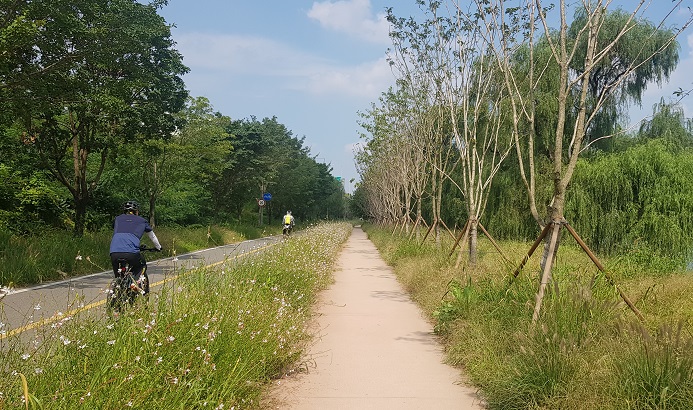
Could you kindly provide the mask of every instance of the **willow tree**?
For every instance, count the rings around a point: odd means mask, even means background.
[[[535,125],[536,103],[533,92],[537,90],[540,74],[549,65],[555,65],[558,79],[555,92],[555,131],[550,154],[553,192],[545,216],[539,216],[533,184],[537,171],[534,162],[525,163],[521,161],[521,173],[528,188],[531,207],[547,238],[544,249],[541,283],[537,294],[533,320],[537,321],[546,287],[550,280],[553,260],[558,249],[559,232],[565,221],[564,214],[566,195],[580,155],[589,144],[588,135],[591,128],[595,128],[600,114],[620,95],[628,95],[627,90],[638,85],[643,86],[649,81],[667,78],[671,68],[657,69],[660,56],[667,55],[677,48],[676,37],[691,24],[692,14],[688,16],[681,27],[669,30],[664,28],[667,18],[681,5],[681,1],[674,2],[671,13],[657,24],[649,24],[644,17],[650,2],[643,0],[637,2],[632,11],[624,14],[620,12],[613,18],[610,9],[612,2],[608,0],[583,1],[570,10],[565,0],[561,0],[557,7],[545,7],[541,0],[524,1],[517,3],[520,7],[506,8],[506,2],[500,0],[493,2],[500,11],[492,24],[510,28],[500,42],[488,44],[494,49],[512,99],[519,158],[532,158],[535,148],[532,144],[520,146],[521,136],[518,124],[522,118]],[[514,73],[512,54],[519,43],[529,49],[530,67],[528,93],[519,86],[522,82]],[[543,45],[549,50],[550,59],[541,66],[534,61],[534,53]],[[542,41],[535,41],[535,21],[542,32]],[[488,1],[477,1],[480,10],[488,7]],[[573,11],[577,17],[571,25],[567,14]],[[551,27],[551,22],[559,22],[558,30]],[[523,147],[532,152],[521,152]],[[673,58],[668,57],[669,65]]]
[[[604,51],[606,57],[595,63],[588,77],[587,112],[594,114],[586,127],[585,146],[604,149],[609,149],[614,138],[609,138],[619,132],[619,124],[628,118],[627,110],[632,104],[641,105],[643,93],[647,87],[653,83],[660,86],[669,78],[679,61],[678,47],[670,41],[674,32],[661,26],[657,26],[642,18],[636,18],[630,25],[631,14],[620,9],[605,13],[597,39],[601,45],[616,37],[625,25],[631,26],[620,38],[616,47]],[[578,74],[584,71],[584,59],[579,58],[586,53],[587,41],[579,41],[576,48],[577,58],[571,60],[571,70]],[[584,10],[579,10],[568,30],[568,38],[578,38],[579,28],[584,27],[586,18]],[[654,51],[657,55],[648,61],[643,54]],[[595,110],[593,105],[599,103],[599,109]]]

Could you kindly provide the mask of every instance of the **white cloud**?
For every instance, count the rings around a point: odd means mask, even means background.
[[[393,77],[389,65],[384,57],[376,61],[349,67],[313,67],[314,71],[295,85],[317,95],[338,94],[375,99],[393,83]]]
[[[315,95],[340,95],[359,98],[364,97],[374,99],[394,81],[389,65],[384,57],[372,62],[349,66],[340,65],[319,56],[301,51],[279,42],[260,37],[204,34],[191,34],[179,35],[177,47],[185,57],[184,62],[194,74],[199,69],[213,70],[224,76],[255,75],[280,81],[284,88],[304,92]]]
[[[310,54],[304,53],[272,40],[260,37],[233,35],[223,35],[195,33],[177,36],[177,47],[184,56],[184,63],[192,68],[199,68],[221,70],[236,74],[240,73],[245,74],[250,73],[266,75],[292,75],[296,67],[303,65],[309,65],[324,64],[324,60]]]
[[[380,44],[389,44],[389,24],[386,19],[386,13],[373,14],[370,0],[340,0],[338,1],[332,1],[314,2],[312,7],[308,12],[309,17],[316,20],[324,27],[339,32],[343,32],[369,42]]]

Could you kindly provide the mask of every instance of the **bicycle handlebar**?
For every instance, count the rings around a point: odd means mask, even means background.
[[[148,247],[145,245],[141,245],[139,249],[141,250],[139,251],[146,251],[157,252],[161,252],[161,249],[152,248]]]

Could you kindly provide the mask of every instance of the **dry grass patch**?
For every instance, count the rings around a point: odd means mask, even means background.
[[[605,276],[571,238],[563,239],[538,323],[533,327],[531,320],[539,279],[539,266],[542,248],[538,248],[516,279],[510,280],[513,272],[527,252],[532,243],[499,242],[505,258],[484,238],[479,239],[479,261],[476,267],[469,267],[464,254],[461,267],[454,269],[457,254],[447,258],[453,242],[445,236],[439,246],[432,241],[422,245],[377,229],[367,228],[369,235],[412,296],[433,321],[437,332],[443,336],[448,361],[464,369],[470,381],[480,388],[491,409],[552,409],[693,408],[693,339],[692,335],[693,285],[689,273],[663,273],[660,268],[648,275],[644,270],[630,271],[634,264],[625,258],[600,260],[609,269],[613,265],[616,284],[633,300],[646,318],[646,326],[640,325]]]

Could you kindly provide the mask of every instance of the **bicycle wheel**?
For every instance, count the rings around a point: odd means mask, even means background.
[[[126,292],[127,290],[124,286],[124,279],[119,277],[114,279],[111,283],[107,295],[107,300],[106,304],[108,310],[118,312],[121,310],[123,302],[126,297]]]
[[[144,296],[148,295],[149,293],[150,288],[150,284],[148,276],[146,272],[146,270],[144,270],[140,275],[136,282],[138,287],[144,292],[143,295]]]

